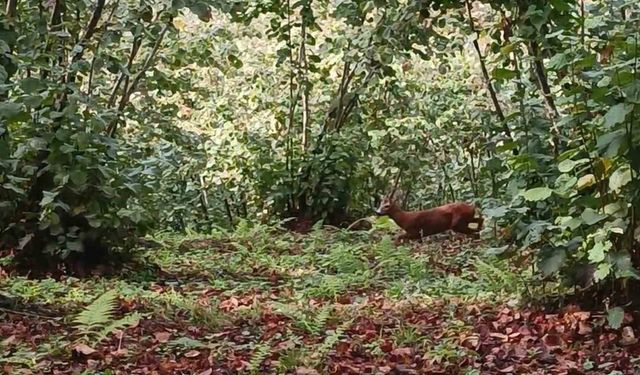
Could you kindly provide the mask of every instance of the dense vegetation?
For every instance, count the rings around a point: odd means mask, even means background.
[[[344,228],[359,219],[369,217],[380,198],[398,179],[401,205],[409,209],[425,208],[455,200],[467,200],[481,207],[487,225],[477,246],[526,274],[528,288],[548,287],[535,298],[578,291],[578,301],[607,310],[612,326],[620,326],[622,306],[633,300],[640,268],[640,115],[639,51],[640,4],[623,0],[481,1],[316,1],[98,0],[94,2],[7,0],[0,22],[0,265],[12,273],[38,275],[86,274],[126,254],[140,257],[140,237],[162,233],[235,233],[258,224],[321,233],[321,223]],[[350,266],[361,267],[369,255],[357,254]],[[416,283],[423,275],[413,269],[407,277]]]

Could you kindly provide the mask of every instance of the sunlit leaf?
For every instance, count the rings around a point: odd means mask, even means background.
[[[624,186],[631,182],[632,178],[631,174],[631,170],[628,166],[624,166],[619,168],[613,172],[609,179],[609,187],[613,192],[619,193]]]
[[[581,215],[581,217],[584,223],[588,225],[592,225],[597,223],[607,218],[607,216],[603,214],[601,214],[594,210],[590,208],[586,208]]]
[[[576,184],[577,189],[580,190],[587,188],[594,185],[596,182],[595,176],[592,174],[586,174],[588,175],[581,176],[578,180]]]
[[[607,322],[611,328],[615,329],[619,329],[622,325],[624,318],[624,310],[620,307],[613,307],[607,311]]]
[[[536,188],[530,189],[524,192],[522,195],[526,200],[531,201],[539,201],[544,200],[550,197],[553,192],[554,191],[546,187],[538,187]]]
[[[608,241],[604,242],[598,242],[589,250],[588,257],[590,262],[597,263],[603,261],[605,258],[605,253],[611,248],[612,244]]]
[[[624,121],[626,117],[633,109],[633,105],[626,103],[620,103],[611,107],[608,111],[604,116],[605,126],[610,127],[620,123]]]

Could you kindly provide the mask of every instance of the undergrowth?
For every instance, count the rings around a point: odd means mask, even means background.
[[[356,347],[372,358],[384,358],[388,345],[412,348],[443,362],[455,362],[455,358],[469,356],[468,350],[459,346],[452,337],[472,328],[455,317],[456,311],[465,304],[486,303],[496,305],[517,299],[525,291],[529,275],[513,271],[506,263],[484,253],[484,244],[453,235],[440,236],[407,246],[396,247],[388,230],[377,227],[368,232],[349,232],[345,230],[316,230],[307,235],[295,234],[271,227],[245,225],[233,233],[216,232],[205,235],[162,233],[152,238],[162,246],[138,251],[139,258],[160,268],[157,274],[127,272],[117,277],[72,278],[31,280],[23,277],[0,278],[0,288],[14,298],[57,311],[70,331],[59,330],[31,345],[16,346],[0,352],[0,365],[40,371],[49,370],[55,361],[62,363],[79,339],[96,348],[105,345],[119,348],[126,344],[121,334],[114,336],[112,332],[132,331],[131,335],[151,335],[152,350],[161,353],[176,351],[185,355],[195,355],[204,349],[222,362],[232,351],[246,357],[244,370],[249,374],[267,371],[290,371],[302,366],[321,369],[344,347],[345,340],[352,340],[365,320],[374,333]],[[403,321],[402,314],[428,314],[435,308],[451,316],[430,328]],[[124,356],[134,356],[136,352],[134,347]],[[170,334],[171,340],[162,339]]]

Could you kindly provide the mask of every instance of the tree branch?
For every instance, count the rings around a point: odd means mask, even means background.
[[[138,53],[141,46],[142,38],[138,36],[133,40],[133,44],[130,52],[126,69],[127,69],[127,73],[121,72],[112,90],[107,106],[109,107],[113,107],[115,103],[117,94],[121,84],[124,79],[126,74],[131,70],[133,63]],[[125,90],[126,93],[126,87]]]
[[[142,67],[135,76],[131,84],[128,88],[126,86],[122,97],[118,106],[118,113],[121,113],[129,102],[131,96],[135,91],[139,82],[147,71],[151,66],[158,52],[164,37],[172,21],[168,21],[161,31],[151,51],[148,55]],[[118,122],[117,119],[112,122],[108,128],[108,136],[113,137],[117,128]]]
[[[531,55],[534,59],[534,68],[539,85],[543,93],[544,98],[549,108],[552,112],[554,117],[558,117],[559,115],[558,111],[553,98],[545,71],[545,69],[539,51],[539,47],[536,41],[531,41],[528,46],[529,46],[529,51]]]
[[[81,59],[84,53],[87,44],[96,31],[97,25],[102,14],[105,4],[105,0],[97,0],[95,8],[91,18],[89,22],[85,28],[84,33],[80,40],[79,39],[78,45],[82,47],[72,58],[72,63],[76,62]]]

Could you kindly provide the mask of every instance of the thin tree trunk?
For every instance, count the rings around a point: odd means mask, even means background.
[[[559,130],[556,124],[556,120],[559,116],[559,113],[555,104],[550,88],[542,59],[540,55],[539,47],[536,41],[531,41],[528,45],[530,53],[534,59],[533,66],[534,64],[534,70],[539,86],[550,112],[549,120],[551,121],[551,131],[553,138],[553,149],[554,155],[558,156],[560,147]]]
[[[531,55],[534,59],[534,69],[540,88],[543,93],[544,98],[554,117],[558,117],[559,114],[552,95],[546,74],[542,58],[540,55],[539,47],[536,41],[531,41],[528,46],[529,46],[529,51]]]
[[[308,65],[306,55],[306,27],[304,17],[303,17],[301,25],[301,36],[302,40],[300,46],[300,72],[301,78],[299,83],[301,86],[302,112],[302,139],[301,143],[302,151],[306,151],[308,144],[308,128],[310,116],[309,100],[308,95]]]
[[[478,55],[482,73],[493,104],[495,112],[502,123],[504,132],[509,138],[513,138],[511,132],[505,120],[506,118],[498,100],[497,95],[488,72],[485,61],[478,42],[479,34],[475,27],[471,11],[471,4],[469,0],[465,0],[466,4],[471,31],[477,35],[473,42],[474,47]]]
[[[300,89],[294,94],[294,66],[292,30],[291,9],[291,0],[287,0],[287,24],[288,28],[287,37],[287,45],[289,49],[289,107],[288,122],[285,143],[286,144],[285,167],[289,174],[289,191],[295,191],[293,173],[293,158],[292,133],[295,117],[295,112]],[[287,204],[289,207],[289,211],[295,210],[295,203],[293,198],[291,195],[287,200]]]
[[[232,214],[230,205],[228,199],[225,197],[223,200],[224,205],[228,220],[231,227],[232,229],[234,226],[233,216]]]
[[[477,197],[479,194],[479,190],[476,181],[475,169],[474,160],[474,156],[470,146],[467,152],[469,152],[470,160],[470,169],[469,174],[471,186],[475,196]]]
[[[17,6],[17,0],[9,0],[7,3],[5,10],[5,16],[7,20],[8,21],[12,21],[12,19],[16,16]]]
[[[200,199],[204,216],[207,221],[209,221],[208,210],[209,205],[207,192],[206,192],[204,179],[202,175],[199,175],[200,190],[201,194],[200,195]]]

